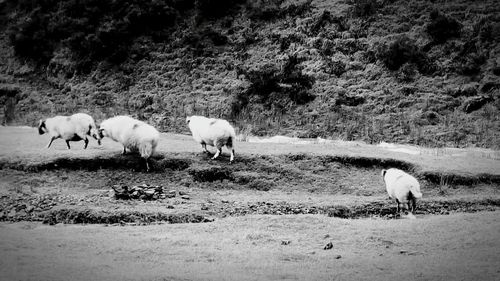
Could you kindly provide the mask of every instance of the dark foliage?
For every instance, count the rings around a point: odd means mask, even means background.
[[[401,36],[387,46],[380,46],[377,51],[377,58],[382,61],[387,68],[391,70],[398,70],[403,64],[407,63],[411,63],[415,64],[420,73],[429,74],[435,72],[435,67],[430,61],[426,54],[422,51],[420,49],[413,40],[406,36]]]
[[[300,61],[296,56],[291,55],[281,69],[275,64],[266,64],[257,69],[248,69],[240,68],[237,70],[239,75],[244,75],[246,79],[250,81],[250,85],[245,91],[238,93],[236,99],[232,105],[232,114],[237,115],[242,109],[248,105],[250,97],[259,97],[261,102],[270,102],[276,105],[284,102],[286,98],[297,104],[305,104],[314,100],[316,96],[309,91],[314,84],[315,80],[313,77],[303,74],[298,66]],[[278,100],[269,101],[269,97],[274,93],[277,93],[279,97]]]
[[[379,3],[375,0],[354,0],[350,3],[352,4],[351,10],[351,14],[355,17],[368,17],[373,15],[376,14],[377,10],[381,8]]]
[[[293,17],[299,16],[311,11],[312,7],[311,4],[312,0],[309,0],[298,4],[294,3],[288,5],[282,8],[281,4],[285,1],[281,0],[260,0],[258,1],[248,1],[248,5],[247,10],[249,18],[253,20],[258,20],[269,21],[278,19],[283,18],[288,16]]]
[[[343,62],[339,60],[337,61],[333,61],[329,60],[326,62],[327,66],[326,72],[332,74],[337,75],[335,76],[339,77],[344,73],[346,72],[346,64]]]
[[[450,38],[461,36],[460,35],[461,26],[459,22],[454,19],[443,14],[436,10],[433,10],[430,14],[430,21],[427,26],[426,30],[435,43],[442,43],[446,42]]]
[[[413,81],[417,73],[417,70],[414,64],[410,63],[404,63],[399,69],[396,75],[397,80],[400,82],[409,82]]]
[[[229,169],[222,167],[217,167],[204,167],[196,168],[198,167],[193,167],[188,170],[189,174],[192,176],[194,181],[201,182],[207,182],[222,181],[225,179],[230,180],[234,180],[234,177],[232,173]]]
[[[490,97],[486,96],[479,96],[481,97],[477,97],[471,98],[465,101],[463,105],[463,111],[467,113],[470,113],[474,111],[478,110],[484,106],[486,104],[493,101],[494,100]]]
[[[72,0],[66,1],[46,0],[42,1],[26,0],[17,1],[17,8],[20,12],[16,22],[12,25],[9,31],[9,36],[17,55],[45,63],[51,59],[55,50],[60,46],[69,47],[80,58],[80,65],[84,65],[94,59],[107,59],[111,62],[121,62],[126,58],[130,44],[135,37],[142,35],[148,35],[158,39],[167,36],[166,29],[174,24],[180,13],[192,7],[194,3],[190,1],[172,0],[168,1],[152,0],[143,1],[139,0],[126,0],[122,1],[104,0]]]
[[[236,6],[245,2],[245,0],[195,0],[195,7],[196,11],[202,20],[203,18],[212,19],[219,18],[228,14],[233,10],[234,10]]]

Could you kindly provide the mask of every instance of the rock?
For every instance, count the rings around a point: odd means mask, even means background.
[[[339,259],[343,256],[339,255],[335,255],[334,257],[335,259]]]
[[[179,195],[182,195],[180,196],[184,195],[188,195],[188,193],[183,191],[179,191]]]
[[[281,243],[281,245],[288,245],[292,242],[289,240],[282,240]]]
[[[31,212],[34,210],[34,207],[30,205],[26,208],[26,212],[30,213]]]
[[[327,243],[323,249],[325,250],[329,250],[333,248],[333,246],[332,242],[329,242],[328,245]]]
[[[190,196],[186,195],[182,195],[181,198],[182,199],[186,200],[190,200]]]

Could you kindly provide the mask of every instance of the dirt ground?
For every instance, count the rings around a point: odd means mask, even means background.
[[[269,215],[258,215],[227,218],[204,224],[172,224],[141,226],[62,225],[51,226],[26,222],[0,224],[1,240],[0,280],[7,280],[499,280],[500,273],[500,211],[442,216],[425,216],[412,220],[359,219],[355,220],[332,218],[320,215],[275,216]],[[323,249],[330,242],[334,246],[328,250]]]
[[[500,155],[498,151],[478,149],[432,148],[370,145],[356,142],[314,142],[307,144],[238,142],[236,162],[229,165],[227,153],[213,162],[189,136],[163,134],[149,174],[144,171],[144,164],[137,155],[120,156],[121,146],[107,139],[99,147],[93,139],[85,151],[82,142],[72,144],[72,150],[67,150],[64,141],[57,140],[50,149],[45,149],[48,136],[39,136],[34,128],[0,127],[0,221],[0,280],[391,280],[498,280],[500,276]],[[395,205],[387,197],[379,170],[393,165],[411,171],[421,181],[424,198],[420,201],[415,220],[394,218]],[[161,186],[166,191],[175,190],[176,197],[151,201],[135,200],[117,200],[110,191],[113,185],[133,186],[142,183]],[[342,219],[331,216],[345,216],[351,219]],[[323,249],[331,241],[331,249]]]

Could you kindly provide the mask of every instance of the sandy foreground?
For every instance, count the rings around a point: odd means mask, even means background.
[[[496,212],[462,213],[443,216],[419,216],[416,220],[402,219],[397,220],[369,219],[347,220],[318,215],[274,216],[260,215],[224,218],[211,223],[137,226],[63,225],[50,226],[32,222],[0,223],[0,250],[2,258],[0,262],[0,280],[7,280],[500,280],[500,212]],[[322,249],[330,242],[334,245],[331,250]]]

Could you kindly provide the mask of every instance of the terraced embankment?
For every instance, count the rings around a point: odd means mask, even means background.
[[[229,164],[226,154],[220,160],[210,161],[208,155],[197,151],[199,147],[186,136],[164,136],[152,165],[153,173],[144,173],[144,162],[136,155],[120,155],[116,144],[108,141],[102,146],[91,145],[88,150],[77,149],[65,150],[62,143],[53,149],[40,148],[41,141],[32,138],[30,129],[1,128],[12,136],[17,133],[29,140],[25,150],[5,151],[0,159],[1,177],[0,219],[10,221],[41,221],[52,224],[61,222],[72,223],[138,224],[160,222],[179,223],[212,221],[220,217],[254,214],[319,214],[347,218],[356,218],[374,216],[393,218],[395,205],[387,197],[380,173],[381,168],[396,167],[410,172],[420,178],[424,195],[416,214],[446,214],[450,212],[473,212],[483,210],[496,210],[500,204],[500,168],[495,174],[495,166],[500,162],[494,157],[486,157],[482,154],[474,159],[466,155],[461,158],[453,154],[439,156],[422,154],[417,161],[406,154],[383,151],[380,147],[357,144],[345,153],[337,152],[343,148],[337,144],[318,144],[302,145],[284,144],[240,143],[236,164]],[[162,186],[162,191],[175,195],[168,198],[163,196],[152,201],[115,199],[110,187],[118,185],[131,187],[142,183]],[[3,138],[0,146],[7,147],[13,139]],[[489,165],[489,170],[477,170],[482,165]],[[370,150],[372,155],[365,156],[359,155]],[[443,166],[438,169],[432,168],[439,164]],[[449,157],[454,157],[455,161],[450,163]]]

